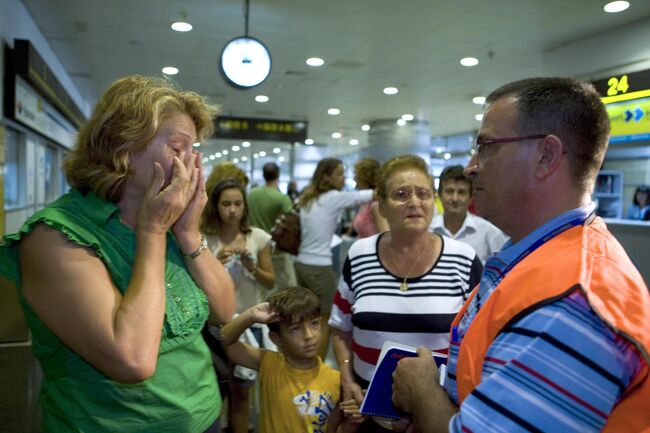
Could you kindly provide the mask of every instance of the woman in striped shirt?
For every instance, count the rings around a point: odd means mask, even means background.
[[[449,329],[452,319],[463,304],[472,288],[478,283],[483,267],[471,246],[429,232],[428,227],[432,219],[434,200],[433,184],[427,164],[420,157],[408,155],[393,158],[383,165],[378,186],[379,208],[388,223],[390,231],[359,240],[350,248],[335,298],[329,323],[334,329],[334,348],[341,372],[343,399],[355,398],[360,403],[362,399],[362,389],[366,389],[373,372],[382,344],[389,340],[415,346],[424,346],[436,351],[447,352],[449,345]],[[364,431],[384,431],[371,421],[364,426]]]

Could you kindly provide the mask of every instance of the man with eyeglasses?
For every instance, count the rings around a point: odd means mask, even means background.
[[[607,113],[593,86],[573,79],[537,78],[506,84],[488,96],[487,107],[476,143],[476,151],[464,171],[473,181],[477,210],[512,238],[502,251],[487,260],[481,281],[452,323],[447,379],[444,389],[436,385],[437,370],[430,354],[421,347],[418,357],[401,360],[394,375],[393,398],[395,405],[413,415],[408,431],[435,432],[516,432],[523,431],[638,432],[650,430],[648,365],[650,361],[650,297],[647,286],[623,249],[598,216],[590,196],[609,141],[609,122]],[[396,427],[404,428],[409,420],[404,418]]]

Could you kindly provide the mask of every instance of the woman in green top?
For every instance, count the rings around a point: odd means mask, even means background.
[[[227,271],[213,255],[205,252],[205,240],[199,231],[199,220],[207,199],[200,153],[193,151],[193,144],[210,135],[215,108],[194,92],[182,92],[165,80],[132,75],[114,82],[100,99],[88,123],[80,130],[76,146],[63,165],[72,190],[29,219],[18,233],[7,236],[0,250],[0,272],[15,281],[33,337],[33,349],[44,371],[41,399],[45,432],[81,431],[168,432],[202,432],[215,430],[221,404],[210,354],[199,332],[207,320],[216,325],[229,320],[235,311],[234,288]]]

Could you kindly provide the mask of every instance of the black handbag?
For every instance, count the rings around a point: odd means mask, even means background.
[[[229,384],[232,379],[234,366],[227,354],[226,349],[221,339],[219,328],[210,326],[206,323],[201,332],[203,338],[211,352],[213,364],[217,376],[218,384],[223,399],[230,397],[230,391]]]
[[[271,231],[271,237],[275,244],[276,249],[289,253],[293,255],[297,255],[299,250],[301,239],[301,234],[300,215],[298,210],[290,210],[292,211],[281,213],[276,220],[275,224]]]

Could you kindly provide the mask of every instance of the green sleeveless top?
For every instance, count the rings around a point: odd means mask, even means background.
[[[44,223],[61,232],[71,241],[93,250],[105,265],[118,289],[124,294],[130,280],[135,251],[135,231],[119,222],[119,208],[114,204],[101,200],[91,192],[85,195],[74,189],[28,219],[18,233],[5,236],[5,243],[0,248],[0,274],[15,282],[28,325],[32,333],[32,348],[42,367],[44,376],[40,399],[43,411],[43,432],[169,432],[180,433],[203,432],[215,421],[221,410],[221,400],[209,350],[200,333],[209,313],[207,297],[196,285],[189,274],[172,233],[168,234],[165,272],[166,290],[165,317],[156,372],[151,378],[136,384],[122,384],[110,379],[68,348],[41,321],[26,301],[22,290],[18,251],[19,241],[38,224]]]

